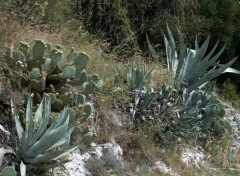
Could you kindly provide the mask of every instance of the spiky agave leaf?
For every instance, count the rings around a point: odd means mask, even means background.
[[[33,117],[32,112],[32,99],[29,95],[26,114],[26,119],[25,132],[18,117],[15,115],[15,120],[19,141],[18,139],[19,149],[17,155],[24,163],[28,163],[33,164],[41,162],[47,162],[50,160],[55,160],[65,155],[69,152],[76,148],[78,146],[69,146],[68,143],[70,135],[74,128],[72,125],[69,125],[69,117],[66,109],[63,110],[58,116],[57,120],[51,124],[50,128],[48,125],[49,119],[51,115],[51,99],[46,97],[42,101]],[[33,127],[33,121],[41,122]]]
[[[131,70],[130,68],[127,75],[127,79],[128,87],[131,89],[140,91],[144,88],[146,88],[146,84],[149,83],[149,82],[151,78],[151,74],[153,70],[152,68],[150,71],[147,71],[146,66],[142,67],[144,68],[136,67],[132,66]]]
[[[237,59],[235,58],[226,64],[221,66],[217,69],[213,69],[209,71],[209,69],[215,65],[217,60],[223,51],[225,47],[222,48],[216,55],[212,57],[217,47],[218,41],[212,50],[205,56],[208,46],[210,37],[209,36],[199,49],[197,39],[195,41],[195,46],[196,50],[193,50],[186,48],[186,45],[180,32],[179,31],[180,49],[179,62],[177,66],[177,71],[173,73],[174,77],[174,81],[173,86],[177,86],[183,82],[186,83],[189,92],[190,92],[203,85],[215,78],[224,72],[228,67]],[[169,37],[169,41],[165,38],[167,51],[168,61],[170,66],[170,71],[174,71],[173,66],[175,61],[175,57],[173,54],[173,49],[176,53],[176,49],[174,39],[169,28],[167,28]]]
[[[167,24],[168,39],[164,34],[164,39],[165,43],[167,58],[168,71],[172,74],[173,80],[172,84],[174,88],[176,88],[183,85],[187,88],[189,92],[191,92],[196,89],[203,86],[210,81],[223,73],[228,72],[233,73],[240,74],[240,71],[235,69],[229,68],[235,61],[237,58],[233,59],[226,64],[222,65],[217,63],[217,61],[224,50],[225,46],[216,54],[213,56],[215,52],[218,45],[218,41],[215,45],[210,52],[206,55],[210,38],[209,36],[200,48],[196,37],[195,44],[195,48],[194,50],[187,47],[181,34],[178,29],[179,42],[180,44],[180,51],[179,56],[177,61],[176,56],[176,47],[175,43],[174,38]],[[155,50],[152,46],[149,50]]]

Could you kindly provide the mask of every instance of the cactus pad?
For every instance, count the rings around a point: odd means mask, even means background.
[[[71,64],[73,64],[75,59],[78,55],[75,51],[75,49],[73,46],[67,56],[67,61]]]
[[[45,45],[45,49],[48,53],[49,52],[52,50],[52,45],[50,43],[46,43]]]
[[[10,167],[9,166],[5,167],[0,173],[0,176],[16,176],[17,174],[17,173],[13,167]]]
[[[74,109],[70,108],[66,108],[66,112],[69,116],[69,117],[73,119],[74,118],[76,117],[76,113]]]
[[[55,103],[57,100],[57,99],[56,95],[52,93],[48,93],[49,99],[50,97],[51,104]]]
[[[20,43],[19,51],[20,51],[26,56],[24,57],[28,57],[28,49],[31,47],[27,44],[29,43],[23,42]]]
[[[18,51],[13,51],[12,54],[12,59],[14,59],[16,61],[25,61],[25,59],[26,59],[24,54],[22,52]]]
[[[38,80],[40,77],[41,76],[39,68],[35,68],[29,73],[30,79],[34,79]]]
[[[36,40],[32,50],[33,54],[33,60],[42,60],[44,55],[45,47],[45,43],[41,40]]]
[[[85,102],[85,95],[78,93],[75,98],[75,105],[78,107],[82,106]]]
[[[45,72],[46,71],[50,71],[51,67],[51,60],[52,59],[48,58],[45,60],[44,67]]]
[[[79,53],[79,55],[74,59],[74,63],[77,69],[85,69],[88,63],[89,59],[88,55],[86,53],[83,52]]]
[[[87,103],[86,104],[84,107],[85,118],[86,117],[90,117],[90,116],[92,113],[92,108],[91,104]]]
[[[73,67],[69,66],[68,66],[64,68],[63,73],[64,78],[69,79],[73,78],[75,74],[75,69]]]
[[[56,51],[58,52],[55,52],[51,58],[51,64],[53,67],[58,65],[59,66],[63,64],[62,52],[60,51]]]

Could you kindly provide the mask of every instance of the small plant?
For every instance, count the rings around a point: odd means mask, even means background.
[[[44,97],[39,106],[34,116],[32,114],[32,99],[29,95],[28,102],[26,112],[25,129],[19,119],[18,115],[14,115],[17,133],[16,150],[16,163],[20,164],[21,160],[26,166],[29,172],[33,171],[37,172],[45,171],[62,163],[64,161],[60,160],[60,159],[71,151],[78,147],[78,145],[69,145],[69,141],[70,135],[74,129],[74,125],[69,124],[69,120],[70,116],[66,108],[60,113],[55,121],[49,124],[51,115],[51,100],[48,96]]]

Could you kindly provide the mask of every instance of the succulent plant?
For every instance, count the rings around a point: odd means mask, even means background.
[[[63,63],[62,52],[61,51],[57,51],[52,55],[51,60],[51,66],[54,67],[58,65],[62,65]]]
[[[32,52],[33,56],[33,60],[42,60],[44,56],[45,48],[45,43],[41,40],[36,40],[34,45],[33,48]]]
[[[127,75],[127,83],[130,90],[135,90],[142,91],[145,87],[146,89],[146,85],[148,85],[150,81],[151,77],[151,73],[153,70],[153,69],[149,71],[146,70],[146,66],[142,67],[144,68],[136,67],[136,69],[133,65],[131,70],[130,68]]]
[[[19,72],[14,79],[10,78],[10,81],[15,83],[11,86],[20,90],[20,87],[27,88],[34,94],[34,104],[39,103],[39,94],[41,98],[45,92],[48,93],[54,93],[56,98],[53,104],[53,110],[57,111],[61,110],[65,105],[74,106],[74,100],[70,98],[74,96],[73,89],[75,89],[74,86],[78,86],[78,92],[81,93],[88,94],[100,89],[103,85],[103,81],[98,78],[98,75],[88,75],[85,69],[88,63],[89,59],[88,55],[81,51],[78,55],[72,48],[67,57],[68,62],[64,62],[63,55],[60,44],[57,48],[52,48],[51,44],[45,42],[41,40],[36,40],[32,50],[32,58],[28,51],[29,47],[27,43],[21,43],[18,51],[11,48],[10,53],[12,60],[9,65],[12,69],[12,63],[15,63],[16,69]],[[17,84],[15,80],[20,80],[20,84]]]
[[[190,93],[188,92],[187,88],[181,88],[175,89],[168,86],[164,85],[159,89],[161,90],[147,89],[144,91],[137,91],[133,89],[130,91],[130,95],[132,98],[130,111],[132,116],[132,121],[135,126],[143,123],[147,123],[158,126],[158,131],[156,131],[158,137],[166,139],[170,139],[169,135],[179,137],[188,141],[192,139],[206,139],[212,136],[209,135],[216,135],[221,136],[225,134],[227,128],[229,128],[229,123],[223,119],[225,114],[224,107],[219,101],[216,95],[213,93],[206,92],[202,90],[195,90]],[[216,125],[213,127],[214,123]]]
[[[48,70],[49,72],[52,67],[51,63],[51,59],[49,58],[48,57],[45,61],[44,66],[44,70],[48,72]]]
[[[55,167],[59,163],[59,159],[73,150],[77,147],[77,145],[69,146],[69,138],[75,126],[69,124],[69,119],[72,115],[69,109],[65,108],[58,116],[56,120],[49,125],[51,114],[51,100],[48,96],[44,97],[37,110],[33,117],[32,110],[32,99],[29,95],[26,112],[25,127],[24,129],[19,119],[18,115],[14,116],[16,126],[17,134],[16,161],[18,163],[22,162],[28,167],[32,169],[40,169],[38,167],[42,168],[45,166],[51,167]]]
[[[25,56],[22,52],[18,51],[12,51],[11,56],[12,54],[12,60],[13,58],[16,62],[23,61],[21,62],[25,61],[26,57]]]
[[[8,166],[6,167],[0,172],[0,176],[16,176],[17,174],[17,173],[13,167]]]
[[[80,69],[85,69],[88,63],[89,59],[88,55],[86,53],[82,52],[76,57],[75,56],[74,63],[76,67],[76,68],[82,70]]]
[[[75,74],[75,69],[73,67],[69,66],[68,66],[64,68],[63,73],[64,78],[69,79],[73,78]]]
[[[179,40],[180,46],[180,51],[178,55],[178,60],[176,57],[177,50],[173,35],[167,24],[167,29],[169,41],[165,35],[164,36],[167,58],[168,71],[172,74],[172,85],[175,89],[179,86],[186,87],[189,92],[190,92],[200,87],[202,87],[207,83],[221,74],[225,72],[240,74],[240,71],[230,68],[229,67],[236,61],[237,57],[233,59],[224,65],[217,63],[217,60],[224,50],[225,46],[216,54],[213,56],[218,45],[218,41],[216,44],[208,54],[206,54],[210,38],[209,36],[200,48],[199,47],[198,42],[196,37],[195,44],[195,49],[187,48],[181,33],[178,31]],[[155,58],[157,56],[156,52],[148,40],[148,43],[150,47],[150,51]]]
[[[129,69],[127,76],[127,81],[132,99],[130,109],[132,116],[133,124],[137,126],[142,123],[146,123],[158,126],[157,136],[167,139],[172,137],[168,136],[176,136],[190,141],[190,139],[206,139],[213,135],[221,136],[225,134],[227,128],[229,128],[229,122],[224,119],[225,112],[224,107],[217,98],[215,94],[203,91],[201,87],[224,72],[238,73],[239,75],[240,71],[228,67],[236,60],[236,58],[224,65],[218,64],[217,60],[225,48],[223,47],[219,52],[213,56],[218,44],[218,42],[207,55],[206,52],[208,47],[209,37],[199,48],[197,38],[195,42],[195,50],[187,48],[181,33],[178,31],[180,47],[180,53],[176,55],[177,51],[173,36],[168,26],[167,29],[169,39],[164,35],[166,49],[168,69],[172,77],[172,85],[168,86],[165,84],[157,90],[152,89],[148,89],[148,81],[152,70],[147,71],[146,69],[135,68]],[[155,50],[147,38],[149,48],[155,60],[158,60],[159,55]],[[198,67],[194,67],[194,65],[198,65]],[[177,55],[179,56],[177,60]]]
[[[72,47],[70,51],[67,56],[67,61],[71,64],[73,64],[75,59],[78,55],[75,51],[75,48]]]
[[[39,68],[34,68],[30,73],[29,71],[29,75],[30,79],[34,79],[38,80],[40,78],[41,74]]]
[[[29,55],[29,54],[28,51],[29,53],[28,49],[29,51],[30,45],[29,47],[28,43],[22,42],[20,44],[19,51],[23,53],[27,59]]]

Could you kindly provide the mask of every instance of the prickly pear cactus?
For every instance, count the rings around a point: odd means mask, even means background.
[[[6,167],[0,172],[0,176],[16,176],[17,174],[17,173],[13,167]]]
[[[75,51],[75,48],[72,47],[70,51],[67,56],[67,61],[71,64],[73,64],[75,59],[78,55]]]
[[[34,45],[33,48],[32,52],[33,56],[33,60],[42,60],[44,56],[45,48],[45,43],[41,40],[36,40]]]
[[[48,57],[45,61],[44,66],[44,70],[48,72],[48,70],[49,72],[52,67],[51,63],[51,59],[49,58]]]
[[[29,73],[30,79],[34,79],[38,80],[40,77],[41,76],[39,68],[35,68]]]
[[[12,60],[11,64],[15,62],[17,68],[14,70],[19,70],[20,74],[15,80],[20,80],[20,86],[29,90],[34,94],[33,100],[35,104],[39,103],[40,97],[43,97],[43,93],[50,93],[52,100],[53,111],[60,111],[64,106],[83,108],[85,101],[85,97],[81,94],[88,94],[98,90],[101,88],[103,81],[99,79],[97,74],[91,75],[87,74],[86,69],[87,65],[89,61],[89,57],[86,53],[82,52],[78,53],[72,47],[65,60],[62,50],[61,52],[62,46],[58,44],[55,48],[49,43],[47,43],[42,40],[36,40],[31,51],[28,49],[30,48],[28,44],[23,42],[20,45],[19,50],[15,50],[11,47],[10,54]],[[19,62],[23,66],[19,68]],[[28,53],[32,51],[32,55]],[[77,94],[73,93],[76,92]]]
[[[54,67],[58,65],[62,65],[63,63],[63,59],[62,52],[60,51],[56,51],[58,52],[55,52],[51,58],[51,66]]]
[[[75,56],[74,63],[76,67],[76,68],[82,70],[80,69],[85,69],[88,63],[89,59],[88,55],[86,53],[82,52],[76,57]]]
[[[64,78],[69,79],[73,78],[75,74],[75,69],[73,67],[69,66],[68,66],[64,68],[63,73]]]

